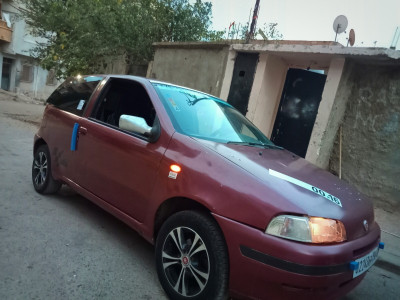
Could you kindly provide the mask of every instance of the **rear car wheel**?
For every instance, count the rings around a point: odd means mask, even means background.
[[[47,145],[41,145],[35,152],[32,167],[32,179],[33,185],[36,191],[43,194],[49,194],[56,193],[60,188],[62,184],[58,181],[54,180],[51,173],[51,164],[50,153]]]
[[[192,211],[183,211],[172,215],[162,226],[156,240],[156,264],[159,279],[165,291],[171,299],[227,299],[228,289],[228,276],[229,272],[228,259],[228,255],[224,238],[220,229],[215,221],[208,215]]]

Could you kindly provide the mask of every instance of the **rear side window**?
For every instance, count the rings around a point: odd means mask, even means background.
[[[75,77],[67,78],[62,85],[59,86],[51,95],[48,99],[47,103],[51,104],[61,109],[77,115],[82,116],[84,110],[91,95],[96,88],[98,84],[103,78],[98,76],[88,76],[86,77],[77,78]]]

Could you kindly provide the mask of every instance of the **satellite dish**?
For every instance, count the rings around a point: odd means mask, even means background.
[[[348,25],[348,21],[346,17],[344,15],[340,15],[336,17],[333,24],[333,28],[336,33],[343,33],[346,29]]]
[[[346,17],[344,15],[340,15],[336,17],[333,23],[333,28],[335,33],[336,33],[335,37],[335,41],[336,43],[337,34],[342,33],[345,31],[348,25],[348,21]]]
[[[353,46],[355,42],[355,33],[354,29],[351,29],[349,33],[348,45],[349,43],[351,47],[352,46]]]

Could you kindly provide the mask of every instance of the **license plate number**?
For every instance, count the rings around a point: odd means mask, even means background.
[[[378,247],[372,251],[368,254],[356,260],[357,263],[358,261],[358,268],[356,268],[353,272],[353,278],[354,278],[366,272],[376,261],[378,257],[379,249],[379,247]]]

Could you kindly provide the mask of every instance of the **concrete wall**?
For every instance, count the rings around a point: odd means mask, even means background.
[[[126,74],[140,76],[145,77],[148,68],[148,64],[128,64],[126,55],[120,55],[115,57],[107,56],[103,57],[103,59],[99,60],[97,68],[99,74]]]
[[[46,100],[55,89],[62,81],[57,81],[53,84],[47,84],[47,79],[48,71],[43,69],[37,65],[33,65],[33,82],[24,82],[19,80],[18,84],[15,90],[18,93],[23,94],[32,98],[42,100]],[[20,63],[17,67],[19,73],[22,67]],[[17,59],[17,63],[21,61],[21,59]]]
[[[127,74],[132,75],[140,76],[145,77],[148,68],[148,64],[144,64],[142,65],[129,65],[128,69]]]
[[[18,16],[18,11],[15,7],[17,6],[15,1],[11,1],[3,0],[2,11],[10,15],[10,17],[13,31],[11,43],[3,43],[2,51],[11,54],[17,54],[27,56],[29,56],[29,51],[38,43],[43,43],[47,41],[45,39],[37,38],[29,34],[28,26],[22,18]],[[18,5],[22,5],[19,2]]]
[[[346,109],[342,124],[342,178],[354,185],[361,191],[371,197],[377,206],[391,210],[400,208],[400,66],[365,65],[361,63],[346,64],[346,70],[349,74],[346,79],[342,81],[336,97],[348,97]],[[330,159],[329,169],[334,173],[339,173],[339,135],[336,135],[336,139]]]
[[[148,66],[152,68],[148,72],[149,77],[168,82],[193,88],[216,96],[220,96],[221,88],[224,77],[226,64],[228,55],[228,47],[208,48],[191,48],[187,49],[183,48],[156,48],[156,50],[153,63]]]

